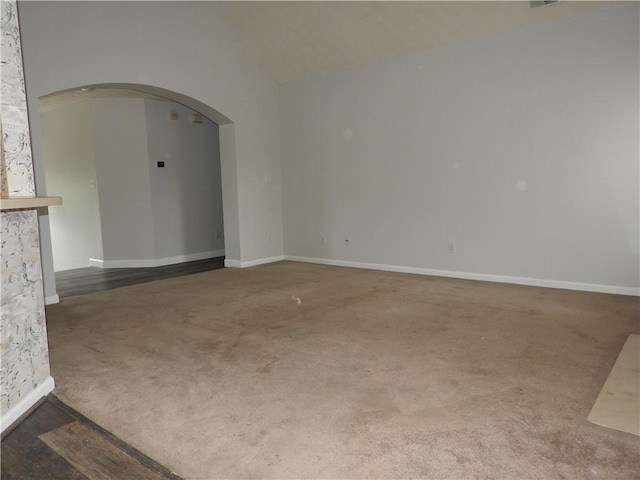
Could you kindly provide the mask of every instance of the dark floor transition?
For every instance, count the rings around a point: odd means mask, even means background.
[[[136,479],[145,480],[181,480],[178,476],[92,422],[50,394],[45,401],[3,439],[1,445],[1,476],[3,480],[27,479],[32,480],[93,480],[107,478],[114,480]]]
[[[56,272],[55,276],[58,295],[62,298],[85,294],[127,286],[196,273],[223,268],[225,256],[159,267],[145,268],[104,269],[91,267]]]

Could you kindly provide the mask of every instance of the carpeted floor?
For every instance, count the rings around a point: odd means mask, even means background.
[[[60,399],[178,474],[191,479],[246,478],[355,478],[638,479],[640,474],[640,438],[590,423],[586,419],[628,334],[639,332],[639,298],[283,262],[249,269],[225,269],[66,299],[47,308],[52,368]]]

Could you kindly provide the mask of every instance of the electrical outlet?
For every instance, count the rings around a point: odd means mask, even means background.
[[[321,237],[321,243],[324,245],[326,245],[326,237],[327,236],[323,235]]]
[[[350,246],[350,239],[349,237],[345,237],[345,238],[344,242],[346,247]]]
[[[456,252],[456,246],[454,242],[449,242],[448,245],[448,250],[449,254],[455,254]]]

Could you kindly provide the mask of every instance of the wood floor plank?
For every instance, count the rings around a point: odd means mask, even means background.
[[[87,480],[87,478],[78,471],[69,463],[54,452],[45,444],[37,438],[39,435],[68,424],[75,420],[49,402],[44,402],[21,423],[4,438],[1,444],[1,476],[2,480],[25,479],[35,480],[42,479]]]
[[[122,453],[119,459],[126,459],[120,470],[128,470],[132,458],[151,472],[155,472],[161,478],[168,480],[181,480],[180,477],[121,440],[59,400],[50,394],[45,401],[2,439],[1,446],[0,478],[4,480],[91,480],[83,473],[38,437],[76,422],[86,428],[77,430],[84,435],[89,430]],[[149,478],[149,475],[139,477],[134,471],[126,473],[125,478]],[[111,473],[108,478],[118,478]],[[79,441],[86,440],[85,436],[81,436]],[[94,452],[96,457],[103,455]]]
[[[182,478],[154,460],[141,452],[122,440],[60,400],[56,396],[52,394],[47,397],[47,401],[70,417],[72,419],[86,426],[96,432],[120,450],[137,460],[142,464],[159,474],[167,480],[183,480]]]
[[[90,480],[72,465],[54,452],[44,443],[37,439],[26,448],[12,444],[2,445],[1,478],[5,480],[52,480],[56,479],[73,480]]]
[[[163,480],[164,477],[151,470],[113,445],[96,432],[78,422],[74,422],[39,436],[42,441],[91,480],[128,480],[133,478],[141,480]]]
[[[588,420],[596,424],[640,436],[640,373],[640,336],[632,333],[627,339],[589,415]]]

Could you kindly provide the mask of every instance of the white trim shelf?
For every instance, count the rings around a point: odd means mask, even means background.
[[[0,197],[0,210],[4,211],[8,210],[27,209],[33,209],[43,207],[62,205],[62,198],[58,196],[12,196],[10,197]]]

